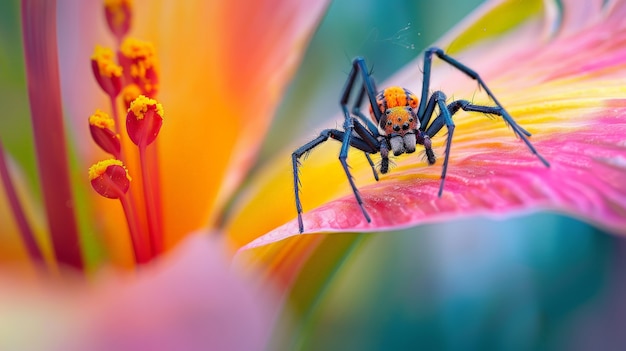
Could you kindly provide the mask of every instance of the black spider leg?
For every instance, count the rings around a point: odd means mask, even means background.
[[[360,92],[353,106],[352,110],[352,114],[358,117],[360,121],[364,123],[371,134],[377,139],[380,135],[377,126],[368,118],[361,112],[360,107],[367,92],[365,86]],[[378,173],[373,162],[370,157],[368,153],[364,153],[372,170],[375,180],[378,181],[379,179]],[[373,79],[371,79],[372,85],[376,89]]]
[[[375,136],[376,138],[380,136],[377,125],[372,122],[370,118],[366,117],[361,111],[360,107],[362,104],[366,94],[367,94],[367,88],[363,87],[360,92],[354,104],[352,109],[352,113],[360,119],[360,121],[364,123],[367,127],[371,134]],[[372,88],[376,89],[374,82],[374,80],[370,77]]]
[[[363,86],[361,88],[365,91],[369,100],[376,118],[377,124],[381,118],[380,112],[377,107],[376,98],[376,92],[373,81],[371,79],[364,58],[358,57],[353,60],[353,64],[341,97],[340,103],[344,116],[344,130],[345,132],[339,157],[340,162],[345,172],[355,197],[364,216],[368,222],[372,221],[364,206],[360,195],[349,169],[347,162],[348,152],[350,145],[350,140],[355,129],[355,122],[360,125],[355,119],[351,117],[348,107],[348,102],[355,82],[360,74]],[[366,130],[357,129],[357,133],[362,134],[361,137],[370,137],[376,139],[373,135],[366,133],[362,133]]]
[[[448,130],[444,155],[444,161],[442,170],[440,186],[438,196],[441,197],[446,177],[452,139],[455,126],[451,116],[464,106],[456,101],[446,107],[446,95],[440,91],[436,91],[430,98],[422,118],[424,124],[420,126],[420,130],[423,139],[428,139],[428,145],[425,144],[427,155],[429,159],[429,164],[433,164],[435,160],[433,152],[430,146],[430,139],[441,130],[445,124]],[[439,106],[440,113],[433,121],[430,127],[426,127],[434,111],[435,105]]]
[[[438,100],[443,100],[445,103],[446,97],[441,91],[437,91],[429,99],[424,112],[421,116],[418,113],[418,118],[420,122],[420,126],[418,131],[417,140],[418,143],[424,145],[427,158],[429,165],[433,165],[436,161],[436,160],[430,139],[432,136],[427,135],[425,132]],[[443,120],[439,120],[442,121],[440,129],[444,125]]]
[[[425,51],[424,57],[423,76],[422,91],[420,103],[418,111],[418,115],[422,120],[426,105],[423,104],[427,97],[429,89],[431,72],[432,58],[433,54],[462,72],[471,78],[477,81],[479,85],[502,111],[499,114],[507,124],[511,127],[514,132],[526,145],[529,149],[547,168],[551,165],[540,155],[528,139],[531,134],[520,126],[514,120],[497,99],[478,74],[468,67],[445,53],[442,49],[435,47],[431,47]]]
[[[446,147],[444,163],[442,172],[440,188],[438,195],[441,196],[443,190],[447,169],[448,159],[451,142],[451,135],[450,124],[452,121],[448,121],[448,116],[452,117],[457,112],[461,109],[470,112],[478,112],[486,114],[499,115],[501,116],[502,112],[501,108],[493,106],[485,106],[473,104],[466,100],[456,100],[444,107],[443,103],[446,98],[444,93],[437,91],[432,96],[426,110],[426,123],[430,118],[434,110],[434,104],[437,103],[441,112],[432,122],[424,132],[425,136],[431,138],[435,135],[442,129],[444,125],[448,127],[448,135]],[[454,124],[452,124],[452,131],[454,128]]]
[[[343,141],[347,133],[336,129],[327,129],[322,131],[318,137],[295,150],[292,154],[293,177],[294,185],[295,202],[298,215],[299,231],[301,234],[303,232],[302,207],[299,193],[300,189],[299,169],[300,163],[299,159],[317,146],[331,138],[338,141]],[[357,132],[357,136],[350,137],[350,146],[363,151],[366,155],[377,152],[379,147],[379,142],[374,136],[368,133],[366,128],[357,121],[352,118],[355,132]],[[363,138],[359,137],[363,132]]]
[[[378,128],[382,116],[377,103],[376,94],[378,91],[376,87],[375,81],[369,74],[363,74],[364,79],[363,86],[353,107],[352,113],[356,115],[359,119],[365,123],[368,129],[374,137],[380,141],[378,150],[381,154],[380,172],[386,174],[389,169],[389,148],[387,143],[384,138],[380,135]],[[377,123],[374,123],[361,112],[359,106],[361,106],[366,94],[367,95],[370,103],[370,107]],[[353,62],[353,67],[358,65],[363,73],[367,68],[363,59],[358,57]],[[375,168],[373,168],[376,180],[378,180]]]
[[[300,184],[298,167],[300,163],[299,158],[320,144],[331,138],[342,142],[339,158],[347,177],[356,199],[367,221],[370,222],[371,220],[363,205],[362,200],[354,182],[347,163],[347,159],[348,151],[350,146],[354,147],[368,154],[378,152],[382,143],[378,141],[377,137],[357,120],[351,116],[348,107],[348,103],[353,86],[360,72],[364,90],[368,97],[377,121],[380,121],[381,116],[380,112],[376,107],[376,93],[374,85],[369,76],[369,74],[363,58],[358,57],[353,60],[353,66],[350,72],[342,93],[340,103],[344,117],[343,131],[332,129],[323,130],[318,137],[309,142],[297,149],[292,154],[292,159],[295,201],[298,214],[299,230],[301,234],[303,231],[302,208],[299,193],[299,188]],[[353,132],[357,132],[357,136],[353,136]]]

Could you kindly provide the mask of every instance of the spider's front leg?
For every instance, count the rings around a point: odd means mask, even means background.
[[[371,220],[365,208],[361,197],[352,177],[347,160],[349,148],[354,147],[364,152],[377,180],[378,177],[369,154],[378,153],[381,144],[377,138],[378,133],[375,125],[364,119],[365,127],[351,115],[348,106],[349,99],[355,83],[360,76],[363,83],[356,105],[360,104],[360,100],[367,96],[372,106],[376,106],[376,93],[374,84],[370,77],[363,58],[358,57],[353,60],[353,64],[340,98],[340,103],[344,117],[343,131],[332,129],[325,130],[316,138],[294,151],[292,157],[294,190],[300,233],[303,232],[302,208],[299,193],[299,187],[300,183],[298,170],[300,157],[330,138],[343,142],[342,143],[339,159],[357,201],[366,220],[370,222]],[[353,109],[359,118],[363,117],[357,107]],[[377,121],[380,121],[380,112],[376,110]]]
[[[424,58],[423,72],[422,93],[418,113],[419,117],[427,115],[425,112],[427,106],[424,104],[429,92],[432,60],[434,55],[463,73],[478,82],[480,88],[484,90],[492,101],[497,105],[498,111],[496,114],[501,116],[507,125],[509,125],[513,131],[526,145],[529,149],[546,167],[550,166],[547,160],[540,155],[528,138],[531,134],[519,125],[511,116],[497,99],[485,83],[478,73],[454,58],[446,54],[442,49],[435,47],[431,47],[425,51]],[[487,108],[486,106],[481,106]]]
[[[430,165],[434,164],[436,160],[432,147],[430,138],[433,136],[445,125],[448,131],[444,155],[444,159],[438,196],[441,197],[444,186],[450,152],[452,139],[454,133],[455,127],[452,116],[458,109],[449,108],[446,104],[446,95],[440,91],[436,91],[430,98],[422,115],[417,115],[422,123],[419,131],[418,142],[424,145],[429,164]],[[433,121],[430,128],[426,129],[434,110],[435,106],[439,106],[440,114]],[[438,126],[438,129],[432,129],[433,125]]]

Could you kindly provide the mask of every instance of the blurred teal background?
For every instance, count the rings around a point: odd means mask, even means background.
[[[371,234],[335,234],[328,238],[307,264],[295,287],[291,302],[295,311],[296,329],[287,342],[290,349],[315,350],[626,350],[626,334],[621,330],[626,320],[626,242],[577,220],[558,214],[538,213],[502,220],[472,218],[423,226],[402,231]],[[263,149],[260,163],[271,158],[286,145],[297,146],[315,137],[322,123],[339,115],[339,96],[354,56],[364,56],[374,68],[374,74],[379,84],[414,58],[478,5],[482,1],[372,1],[338,0],[333,2],[310,45],[303,63],[280,108]],[[326,272],[320,269],[328,260],[330,248],[343,245],[346,249],[344,260],[335,270],[317,299],[310,302],[302,291]]]

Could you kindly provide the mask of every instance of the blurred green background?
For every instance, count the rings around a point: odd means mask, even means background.
[[[403,231],[369,234],[335,234],[326,239],[305,267],[293,291],[290,302],[297,326],[286,342],[290,349],[313,350],[611,350],[626,349],[626,334],[620,330],[626,319],[625,241],[579,221],[559,214],[537,213],[504,220],[473,218],[423,226]],[[287,145],[297,146],[315,137],[322,122],[338,117],[338,100],[354,56],[363,56],[374,69],[374,75],[379,83],[397,71],[479,5],[483,1],[375,1],[335,0],[331,5],[309,47],[303,62],[279,110],[262,151],[261,164]],[[310,292],[318,288],[316,281],[324,281],[320,291]],[[339,260],[340,264],[328,267],[328,262]]]

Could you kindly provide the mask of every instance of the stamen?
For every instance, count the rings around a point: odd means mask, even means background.
[[[91,60],[93,73],[98,83],[103,91],[112,98],[117,96],[120,92],[122,83],[121,81],[123,68],[114,61],[114,54],[111,49],[96,45]]]
[[[149,161],[154,161],[157,159],[146,152],[147,146],[154,142],[161,128],[164,113],[162,105],[156,101],[145,96],[141,95],[132,102],[128,110],[126,124],[127,132],[131,141],[138,146],[142,174],[144,199],[148,220],[149,234],[154,254],[160,254],[163,250],[163,236],[161,230],[161,208],[157,185],[158,177],[158,168],[155,162],[149,163]],[[151,169],[156,173],[149,172]]]
[[[115,36],[120,43],[123,37],[128,33],[132,23],[132,0],[104,0],[105,11],[105,15],[108,27]]]
[[[143,94],[151,97],[155,96],[158,90],[158,77],[156,53],[154,46],[151,42],[130,38],[126,38],[121,45],[119,55],[119,62],[125,68],[124,72],[127,84],[132,83],[136,84],[141,90]]]
[[[113,199],[117,199],[124,196],[129,189],[131,178],[123,164],[122,161],[114,159],[101,161],[89,168],[89,179],[95,191],[104,197]]]
[[[100,110],[96,110],[94,114],[89,117],[89,122],[90,132],[95,143],[99,146],[106,152],[112,154],[117,159],[121,159],[121,144],[119,134],[113,131],[115,124],[114,120],[106,113]]]
[[[122,205],[127,221],[133,247],[135,258],[137,263],[147,263],[150,259],[150,249],[144,242],[142,234],[139,231],[139,226],[135,214],[136,212],[131,202],[127,193],[130,186],[131,178],[121,160],[112,159],[108,159],[91,166],[89,170],[89,178],[93,188],[96,192],[104,197],[112,199],[119,199]]]
[[[130,104],[127,116],[126,124],[128,134],[133,143],[141,147],[145,147],[151,144],[156,138],[161,128],[164,113],[162,105],[155,100],[141,95]]]

